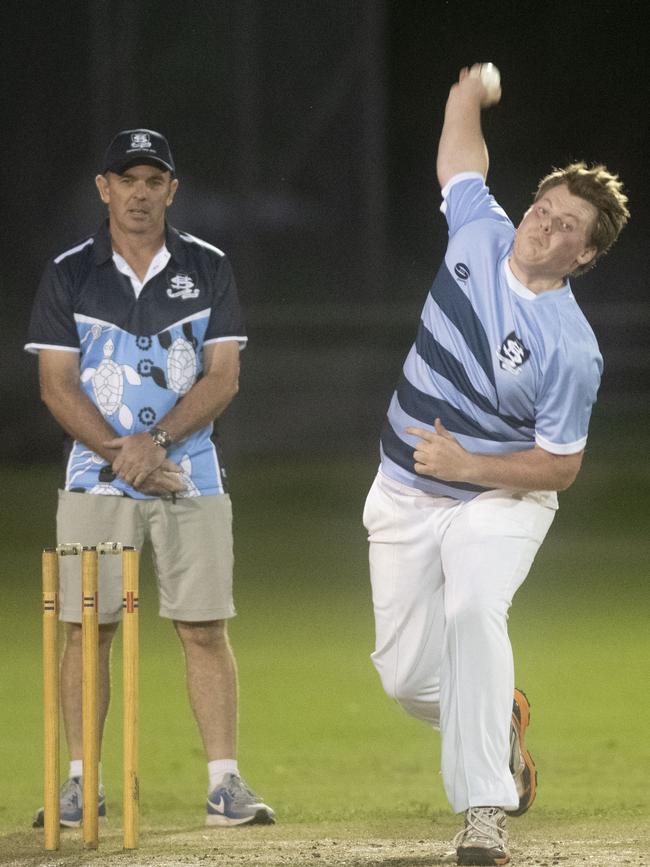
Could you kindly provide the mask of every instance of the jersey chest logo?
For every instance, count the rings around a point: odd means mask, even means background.
[[[198,297],[200,291],[196,284],[196,274],[179,273],[170,277],[167,289],[167,294],[169,298],[183,300],[194,299]]]
[[[513,331],[506,337],[501,346],[497,348],[497,355],[501,369],[506,371],[514,375],[519,375],[521,371],[521,367],[530,356],[530,352],[523,344]]]

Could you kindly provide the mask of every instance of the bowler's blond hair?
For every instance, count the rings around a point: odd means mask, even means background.
[[[573,272],[573,276],[580,275],[595,265],[597,259],[608,251],[615,242],[630,216],[627,206],[628,199],[623,190],[623,185],[618,176],[609,172],[606,166],[601,164],[588,167],[586,163],[581,161],[569,165],[561,169],[555,169],[540,181],[535,197],[536,202],[548,189],[565,184],[572,195],[579,197],[593,205],[598,213],[588,238],[588,244],[597,248],[596,256],[587,264],[579,267]]]

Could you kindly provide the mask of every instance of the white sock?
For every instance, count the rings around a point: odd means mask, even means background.
[[[239,775],[237,760],[233,759],[224,759],[222,760],[215,760],[208,762],[209,788],[210,792],[221,782],[225,774],[230,773]]]
[[[76,760],[71,760],[69,764],[69,777],[79,777],[79,778],[83,776],[83,759],[78,759]],[[100,762],[98,767],[99,777],[99,785],[102,785],[102,766]]]

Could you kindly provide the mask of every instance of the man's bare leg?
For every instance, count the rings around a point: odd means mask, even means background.
[[[82,736],[82,630],[80,624],[65,623],[65,644],[61,666],[61,701],[66,739],[71,760],[81,760],[83,755]],[[118,624],[104,624],[99,626],[99,676],[98,680],[99,696],[98,704],[100,751],[105,721],[107,716],[110,699],[110,649]]]
[[[229,826],[245,824],[272,824],[275,820],[274,811],[244,783],[239,774],[236,758],[238,686],[235,659],[228,639],[226,621],[192,623],[175,621],[175,626],[184,648],[189,698],[204,744],[208,765],[210,794],[207,803],[206,825],[211,826]]]
[[[186,661],[187,683],[190,702],[201,736],[208,761],[220,759],[235,759],[237,746],[237,713],[238,693],[236,664],[227,633],[226,621],[194,622],[174,621],[175,627],[183,646]]]

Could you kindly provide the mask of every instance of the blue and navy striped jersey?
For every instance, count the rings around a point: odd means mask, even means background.
[[[492,196],[479,173],[465,173],[452,178],[443,191],[443,210],[449,225],[449,240],[446,254],[422,310],[417,337],[407,357],[381,435],[381,471],[391,479],[433,494],[468,500],[485,490],[481,486],[422,477],[414,472],[413,450],[417,439],[404,432],[409,425],[432,429],[437,416],[467,451],[488,454],[505,453],[533,448],[535,444],[556,455],[580,452],[585,446],[590,416],[602,373],[602,361],[594,334],[576,302],[568,282],[556,290],[534,294],[517,280],[507,263],[515,235],[514,226]]]

